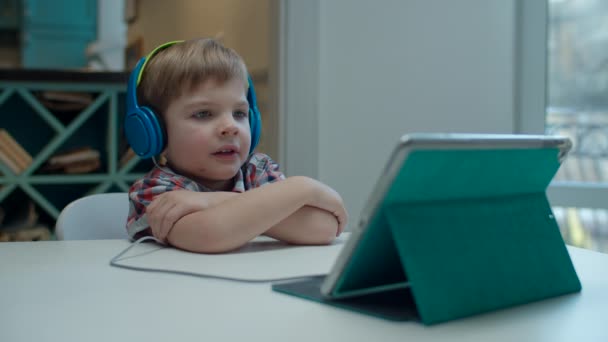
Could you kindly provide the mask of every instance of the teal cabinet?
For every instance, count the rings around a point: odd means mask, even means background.
[[[21,44],[22,66],[28,68],[46,69],[51,68],[81,68],[86,66],[87,62],[85,51],[87,46],[96,39],[97,15],[97,0],[22,0],[21,7]]]
[[[94,31],[96,26],[96,0],[55,0],[51,1],[45,0],[23,0],[23,24],[25,28],[57,30],[66,31],[70,30],[87,31]]]
[[[87,33],[63,31],[26,29],[22,36],[22,47],[21,51],[22,61],[22,67],[27,68],[46,69],[84,68],[87,64],[87,58],[85,54],[86,46],[95,38]]]

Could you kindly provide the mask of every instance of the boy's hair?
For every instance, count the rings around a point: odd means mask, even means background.
[[[140,83],[137,88],[138,103],[143,106],[147,106],[159,114],[161,120],[165,119],[164,115],[171,101],[209,79],[212,79],[220,83],[236,78],[242,80],[248,86],[247,70],[243,60],[235,51],[222,45],[214,39],[207,38],[184,41],[170,46],[158,52],[148,61],[142,74]]]

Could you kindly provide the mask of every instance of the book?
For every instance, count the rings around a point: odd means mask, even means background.
[[[9,156],[1,147],[0,150],[0,162],[2,162],[9,169],[15,174],[17,174],[21,173],[22,169],[11,156]]]
[[[69,165],[70,164],[79,162],[95,160],[99,160],[100,156],[100,152],[89,147],[81,147],[56,154],[50,158],[48,162],[50,166]]]
[[[0,129],[0,149],[1,149],[10,156],[12,156],[13,160],[22,171],[24,170],[32,163],[33,159],[31,155],[14,139],[6,129]]]
[[[38,94],[39,101],[48,109],[58,112],[73,112],[82,110],[93,102],[93,95],[88,93],[74,92],[50,91],[44,91]]]
[[[50,240],[51,234],[49,229],[46,225],[38,224],[31,227],[25,227],[16,231],[12,232],[12,241],[45,241]]]
[[[49,91],[44,91],[40,93],[40,97],[45,100],[51,101],[55,101],[85,105],[92,103],[93,99],[93,95],[89,93],[75,92],[50,91]]]
[[[43,172],[49,172],[53,173],[60,172],[68,174],[76,174],[92,172],[100,168],[101,164],[99,151],[87,146],[85,147],[79,147],[58,153],[51,157],[45,165],[40,171]]]
[[[11,146],[6,141],[0,140],[0,151],[4,152],[5,155],[12,160],[13,163],[19,168],[19,172],[27,168],[28,165],[26,160],[23,159],[15,149]]]
[[[78,174],[91,172],[99,169],[101,163],[99,159],[89,160],[74,163],[67,165],[63,167],[63,172],[67,174]]]
[[[0,242],[30,241],[45,241],[51,239],[51,234],[49,229],[46,225],[38,224],[30,227],[23,227],[18,229],[14,229],[10,230],[0,229]]]

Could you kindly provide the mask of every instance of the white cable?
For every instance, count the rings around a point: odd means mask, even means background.
[[[325,276],[327,274],[318,274],[301,276],[278,278],[254,279],[249,279],[243,278],[222,276],[207,274],[184,271],[159,268],[134,266],[130,265],[126,265],[118,263],[123,255],[127,253],[130,249],[144,241],[152,240],[166,246],[163,242],[152,236],[146,236],[137,240],[110,260],[110,265],[116,267],[133,270],[141,271],[156,272],[174,274],[192,276],[203,278],[223,280],[248,283],[261,283],[278,282],[296,280],[321,276]]]
[[[162,169],[159,165],[156,160],[156,157],[154,156],[152,156],[152,160],[155,166],[156,168],[157,166],[157,168],[162,170]]]

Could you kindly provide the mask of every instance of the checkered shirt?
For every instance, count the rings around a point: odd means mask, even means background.
[[[155,167],[142,178],[136,181],[129,190],[129,197],[130,207],[126,227],[129,236],[134,239],[152,235],[146,216],[146,208],[157,195],[174,190],[188,190],[202,192],[213,191],[186,177],[177,174],[165,165],[161,167]],[[240,193],[285,178],[278,165],[269,156],[259,153],[254,153],[243,165],[235,176],[235,182],[232,191]]]

